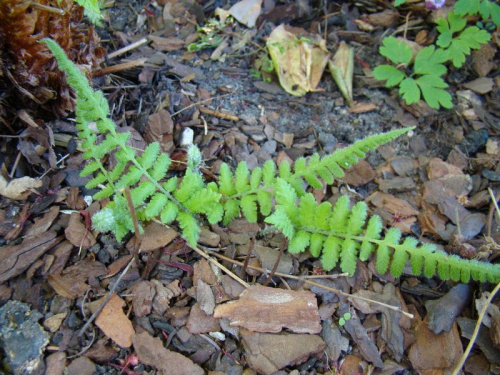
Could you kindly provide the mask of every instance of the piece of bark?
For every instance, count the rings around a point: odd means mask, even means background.
[[[247,361],[253,369],[262,374],[269,375],[289,365],[299,364],[307,360],[309,356],[323,351],[326,346],[322,339],[316,335],[283,333],[277,334],[256,333],[245,330],[240,330],[241,335],[246,354]]]
[[[27,238],[19,245],[0,247],[0,284],[14,277],[19,275],[27,269],[40,257],[47,251],[62,240],[62,237],[56,237],[56,231],[48,231],[38,236]]]
[[[159,370],[159,374],[164,375],[203,375],[204,373],[203,369],[194,363],[188,358],[178,353],[166,349],[160,339],[151,337],[146,331],[140,334],[135,334],[132,338],[134,348],[141,362],[147,365],[152,366]]]
[[[317,301],[315,295],[308,291],[295,291],[264,287],[259,285],[250,286],[250,287],[240,295],[239,300],[230,302],[216,307],[214,314],[215,318],[228,318],[233,326],[238,326],[243,327],[252,331],[263,332],[280,332],[284,327],[296,333],[311,333],[313,334],[321,332],[320,317],[318,312]]]

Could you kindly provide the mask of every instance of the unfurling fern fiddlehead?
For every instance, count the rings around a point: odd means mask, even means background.
[[[496,282],[500,281],[500,266],[474,261],[470,261],[438,251],[430,244],[419,245],[417,240],[411,237],[401,240],[401,232],[393,227],[382,236],[382,220],[376,215],[367,220],[367,208],[365,202],[359,202],[351,208],[347,197],[341,197],[333,208],[329,202],[316,203],[313,195],[305,191],[306,183],[315,188],[323,187],[321,180],[328,184],[344,175],[343,171],[365,156],[365,152],[391,141],[411,129],[401,129],[368,137],[321,159],[317,153],[308,159],[298,158],[293,169],[288,162],[281,163],[278,169],[272,160],[250,172],[245,162],[239,163],[233,175],[228,164],[221,164],[219,181],[206,184],[200,171],[201,155],[195,145],[188,149],[188,164],[184,178],[166,177],[171,160],[169,156],[161,152],[159,143],[151,143],[140,156],[127,144],[130,134],[118,132],[113,122],[108,117],[110,108],[101,91],[92,91],[85,77],[68,59],[61,48],[51,39],[43,39],[56,58],[60,68],[66,72],[69,83],[76,92],[77,100],[76,110],[78,134],[83,140],[84,158],[91,160],[82,171],[83,176],[95,174],[86,188],[102,187],[93,198],[98,199],[111,197],[112,201],[92,218],[93,226],[100,231],[112,231],[119,241],[134,228],[122,189],[129,188],[139,221],[147,221],[157,217],[166,224],[177,220],[183,236],[190,244],[195,245],[199,235],[201,221],[226,224],[242,214],[249,222],[257,222],[259,210],[266,223],[276,226],[289,240],[289,252],[303,252],[307,247],[313,256],[321,258],[324,268],[331,271],[340,260],[340,268],[345,272],[354,273],[357,259],[366,260],[375,252],[377,272],[384,273],[389,269],[394,276],[400,276],[409,258],[414,273],[432,277],[437,271],[440,278],[466,282],[470,279]],[[106,170],[101,160],[108,154],[115,155],[116,165],[111,171]]]

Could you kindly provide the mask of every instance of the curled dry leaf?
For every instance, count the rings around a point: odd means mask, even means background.
[[[325,41],[317,35],[304,37],[296,35],[287,29],[285,25],[279,25],[270,35],[266,43],[268,49],[281,85],[286,92],[296,96],[302,96],[311,91],[318,91],[316,88],[320,80],[327,63],[330,55],[327,50]]]
[[[17,200],[26,200],[31,193],[33,189],[38,188],[42,186],[42,181],[29,177],[24,177],[12,180],[9,182],[0,174],[0,195],[4,196],[10,199]]]

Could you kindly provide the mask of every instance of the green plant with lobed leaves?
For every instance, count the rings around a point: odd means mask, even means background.
[[[393,65],[384,64],[376,67],[373,71],[373,75],[377,80],[386,81],[386,87],[392,87],[399,86],[399,92],[407,104],[412,104],[423,98],[430,107],[437,109],[443,107],[448,109],[452,108],[452,97],[445,89],[449,86],[443,78],[447,72],[446,62],[451,62],[456,68],[460,68],[466,61],[466,56],[470,55],[472,49],[478,49],[490,40],[491,36],[487,31],[475,26],[467,26],[467,19],[464,14],[476,14],[481,8],[481,14],[486,18],[491,15],[497,25],[500,17],[500,5],[492,4],[486,0],[479,5],[479,0],[474,1],[466,0],[470,4],[477,3],[477,7],[466,7],[464,2],[456,2],[454,11],[449,13],[447,18],[439,18],[436,22],[439,35],[436,41],[436,46],[430,45],[420,50],[413,60],[413,52],[409,45],[403,40],[399,40],[393,37],[383,38],[382,45],[379,49],[380,54],[387,58]]]
[[[160,152],[160,144],[152,143],[139,155],[127,143],[130,134],[117,132],[115,125],[108,117],[110,108],[102,93],[91,89],[85,77],[68,59],[61,48],[51,39],[44,39],[77,95],[76,111],[78,134],[83,141],[84,158],[90,160],[82,172],[84,176],[95,174],[86,187],[91,188],[102,187],[94,199],[112,198],[111,202],[92,217],[93,226],[100,231],[112,231],[119,241],[135,228],[123,192],[128,187],[137,216],[141,222],[157,219],[166,224],[177,221],[183,236],[191,245],[196,245],[202,222],[227,224],[242,214],[249,222],[257,222],[260,212],[265,222],[282,231],[289,241],[288,251],[295,253],[308,249],[313,256],[320,257],[325,270],[331,270],[339,263],[342,270],[351,274],[355,272],[357,260],[368,260],[375,252],[377,272],[384,273],[389,269],[394,276],[400,276],[409,259],[414,273],[432,277],[437,272],[441,278],[465,282],[471,280],[500,282],[500,266],[482,262],[465,260],[436,250],[432,244],[419,244],[416,239],[409,237],[402,240],[400,231],[392,227],[384,234],[381,219],[376,215],[368,219],[366,203],[360,201],[352,207],[347,196],[340,197],[334,207],[328,202],[317,203],[313,195],[305,190],[306,183],[315,188],[322,188],[322,180],[328,184],[344,175],[343,170],[353,165],[369,151],[407,132],[410,128],[396,130],[371,136],[322,158],[316,153],[307,160],[299,157],[293,168],[285,161],[277,168],[273,161],[266,162],[263,167],[250,171],[244,162],[238,164],[234,174],[227,164],[221,164],[218,182],[205,183],[199,166],[202,162],[199,150],[194,145],[188,149],[188,164],[184,177],[167,177],[170,160],[168,155]],[[116,166],[108,172],[101,159],[108,154],[115,154]]]

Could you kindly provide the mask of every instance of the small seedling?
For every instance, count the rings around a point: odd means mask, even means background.
[[[347,312],[343,314],[343,315],[339,320],[339,326],[344,326],[348,320],[349,321],[351,318],[351,313]]]

